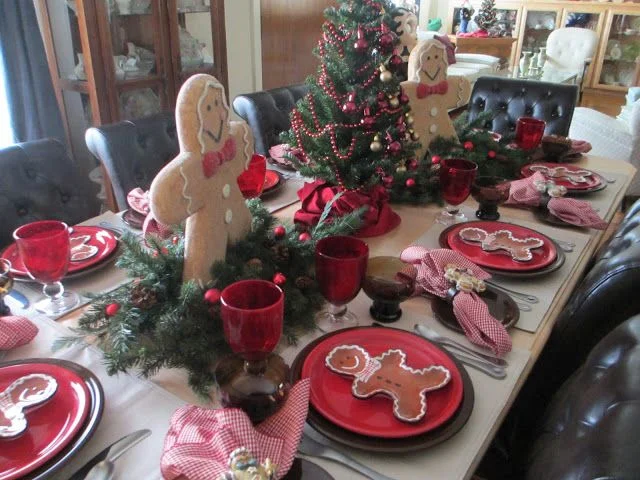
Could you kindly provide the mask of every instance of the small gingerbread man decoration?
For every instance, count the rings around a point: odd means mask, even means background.
[[[229,108],[223,86],[214,76],[199,74],[191,77],[184,83],[177,98],[176,123],[180,147],[180,154],[161,170],[152,183],[149,194],[151,212],[160,224],[175,225],[186,219],[185,236],[185,253],[183,281],[196,280],[203,286],[211,279],[210,268],[215,261],[223,261],[226,255],[227,245],[243,238],[251,229],[251,216],[237,183],[237,178],[247,167],[253,151],[253,138],[245,122],[229,122]]]
[[[358,345],[341,345],[334,348],[326,357],[325,364],[331,370],[337,373],[355,377],[352,386],[352,394],[358,398],[368,398],[380,393],[393,398],[393,413],[397,419],[407,422],[416,422],[422,419],[427,411],[426,393],[443,387],[450,381],[451,377],[449,370],[442,366],[434,365],[421,369],[414,369],[406,365],[406,354],[400,349],[390,349],[379,356],[372,358],[366,350]]]
[[[498,230],[492,233],[489,233],[482,229],[474,227],[468,227],[460,230],[459,235],[463,240],[480,243],[482,250],[492,252],[490,251],[504,250],[510,254],[513,260],[523,262],[529,261],[533,259],[532,249],[541,247],[545,244],[542,239],[530,237],[526,238],[516,238],[510,230]]]
[[[402,49],[400,56],[405,63],[408,62],[409,56],[416,45],[418,41],[417,33],[418,29],[418,19],[415,13],[405,8],[402,7],[397,9],[398,15],[393,18],[398,24],[396,30]]]
[[[446,47],[435,38],[418,43],[409,56],[408,71],[408,80],[401,83],[403,90],[408,96],[414,120],[413,129],[419,135],[421,147],[415,152],[419,159],[423,158],[428,149],[430,144],[437,136],[458,138],[448,113],[449,109],[462,106],[468,103],[470,95],[470,85],[467,79],[463,77],[447,77],[447,71],[448,65]]]
[[[55,394],[58,385],[56,379],[48,375],[35,373],[27,375],[19,378],[10,384],[4,391],[0,392],[0,439],[5,438],[12,438],[20,435],[27,429],[28,423],[24,411],[40,405],[47,401]]]
[[[550,167],[543,165],[530,165],[530,170],[535,172],[537,171],[542,173],[546,178],[566,180],[575,185],[586,183],[590,180],[586,177],[590,177],[593,175],[591,171],[580,169],[574,170],[563,166],[555,167]]]

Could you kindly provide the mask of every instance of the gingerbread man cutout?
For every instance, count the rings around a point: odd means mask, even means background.
[[[13,438],[23,433],[27,428],[28,423],[24,414],[24,410],[40,405],[50,399],[55,393],[57,389],[57,381],[53,377],[43,374],[32,374],[19,378],[9,385],[4,391],[0,392],[0,438]]]
[[[372,358],[365,349],[357,345],[342,345],[334,348],[325,359],[326,366],[334,372],[355,377],[352,386],[352,392],[355,397],[365,399],[379,393],[391,397],[393,401],[393,414],[400,420],[407,422],[416,422],[422,419],[427,411],[426,393],[443,387],[450,381],[451,377],[449,370],[442,366],[433,365],[422,369],[414,369],[406,365],[406,354],[402,350],[390,349],[379,356]]]
[[[418,41],[417,33],[418,29],[418,19],[416,14],[407,9],[402,7],[398,9],[398,15],[393,18],[399,24],[396,28],[396,33],[399,38],[400,44],[402,48],[400,55],[402,59],[405,63],[408,62],[409,56],[416,45]]]
[[[492,233],[489,233],[482,229],[473,227],[470,227],[460,230],[459,235],[463,240],[480,243],[483,251],[490,251],[505,250],[510,254],[513,260],[524,262],[532,260],[533,256],[531,249],[542,247],[544,243],[543,239],[529,237],[523,239],[515,237],[511,231],[507,230],[499,230]]]
[[[428,149],[430,144],[437,136],[458,138],[448,113],[449,109],[462,106],[468,103],[470,95],[470,85],[467,79],[463,77],[447,77],[448,61],[445,47],[439,40],[431,39],[418,43],[409,56],[408,73],[408,80],[401,83],[404,92],[408,95],[414,121],[412,128],[419,135],[421,147],[415,152],[419,159],[423,158]]]
[[[243,238],[251,229],[251,216],[237,184],[237,178],[247,167],[253,151],[253,138],[245,122],[229,122],[229,109],[223,86],[212,75],[198,74],[189,78],[182,87],[177,98],[176,123],[180,147],[180,154],[161,170],[152,183],[149,194],[151,212],[160,224],[175,225],[186,219],[185,234],[185,254],[183,276],[183,281],[196,280],[203,286],[211,279],[210,268],[215,261],[223,261],[226,255],[227,245]]]

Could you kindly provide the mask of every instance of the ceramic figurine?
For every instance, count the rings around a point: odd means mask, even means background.
[[[520,76],[523,77],[527,76],[529,72],[529,68],[531,64],[531,61],[533,53],[531,52],[522,52],[522,56],[519,63]]]
[[[536,66],[537,64],[538,69],[542,69],[543,68],[547,58],[546,51],[546,47],[540,47],[537,57]]]
[[[460,22],[459,33],[468,33],[468,28],[469,22],[472,18],[473,14],[475,11],[473,7],[470,3],[469,0],[465,0],[460,10]]]

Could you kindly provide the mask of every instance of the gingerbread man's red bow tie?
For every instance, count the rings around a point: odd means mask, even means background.
[[[225,162],[233,159],[236,154],[236,143],[233,138],[229,138],[221,149],[217,151],[211,151],[207,152],[203,155],[202,162],[203,172],[206,178],[209,178],[214,175],[219,167]]]
[[[448,83],[445,79],[439,83],[435,85],[428,85],[421,83],[418,84],[417,89],[417,98],[421,99],[434,94],[446,94],[448,90]]]

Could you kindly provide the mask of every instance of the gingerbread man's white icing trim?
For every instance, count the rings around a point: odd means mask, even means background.
[[[200,153],[204,154],[206,151],[206,145],[203,137],[205,132],[203,117],[202,118],[203,105],[209,93],[207,89],[211,88],[218,89],[221,93],[222,103],[225,111],[226,117],[223,121],[223,123],[228,123],[229,111],[229,107],[222,84],[217,81],[210,80],[206,82],[199,98],[196,111],[200,125],[197,136],[201,149]]]

